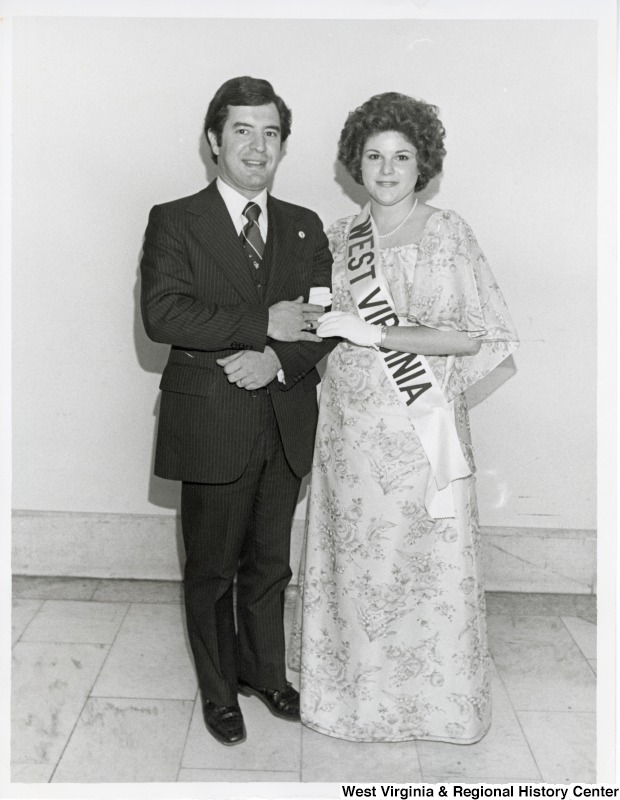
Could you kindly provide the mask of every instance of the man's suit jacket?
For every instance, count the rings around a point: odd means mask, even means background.
[[[153,207],[149,217],[141,264],[141,309],[146,332],[152,340],[173,345],[159,386],[162,391],[154,473],[163,478],[206,483],[224,483],[238,478],[247,463],[253,442],[263,424],[264,408],[257,392],[251,392],[230,383],[216,359],[247,349],[262,351],[267,344],[279,355],[286,383],[274,379],[266,388],[273,404],[287,460],[295,474],[302,476],[310,470],[317,416],[315,388],[320,379],[314,365],[335,345],[335,341],[286,343],[267,339],[268,307],[282,300],[292,300],[302,295],[307,302],[311,286],[331,286],[331,256],[319,217],[308,209],[268,197],[268,232],[264,256],[268,269],[267,287],[261,297],[232,221],[215,182],[195,195]]]

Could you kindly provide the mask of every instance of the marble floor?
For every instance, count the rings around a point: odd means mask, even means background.
[[[172,582],[13,577],[12,783],[192,782],[421,782],[499,783],[514,782],[582,783],[595,781],[595,687],[596,681],[595,600],[592,596],[497,593],[487,594],[490,646],[494,664],[494,720],[490,733],[478,745],[460,746],[432,742],[375,744],[351,743],[320,735],[302,726],[273,718],[256,698],[239,697],[249,734],[245,744],[224,748],[208,735],[203,725],[194,671],[185,633],[180,584]],[[292,595],[287,602],[287,621],[292,611]]]

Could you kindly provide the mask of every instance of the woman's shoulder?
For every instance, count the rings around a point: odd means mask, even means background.
[[[441,226],[459,226],[466,223],[462,216],[457,212],[451,209],[439,208],[425,204],[422,209],[425,216],[425,225],[434,224]]]
[[[479,258],[482,254],[476,235],[467,221],[461,214],[452,209],[434,209],[427,219],[419,250],[423,254],[433,258],[453,259],[460,255],[469,254],[467,258]]]
[[[473,231],[468,223],[461,214],[452,209],[443,209],[427,206],[428,212],[424,228],[424,233],[423,238],[428,237],[439,237],[446,240],[457,241],[466,239],[472,242],[476,241]]]
[[[340,218],[333,222],[328,228],[326,232],[330,245],[330,249],[334,252],[344,248],[348,234],[349,229],[353,220],[355,219],[356,215],[355,214]]]
[[[356,215],[352,214],[344,217],[339,218],[332,223],[329,227],[327,231],[328,235],[332,232],[334,233],[346,231],[349,227],[352,221],[355,219]]]

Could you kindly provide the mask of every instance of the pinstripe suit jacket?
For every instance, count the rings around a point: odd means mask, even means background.
[[[146,332],[152,340],[173,345],[159,386],[162,391],[154,473],[163,478],[206,483],[223,483],[236,479],[242,473],[263,419],[258,395],[231,384],[215,360],[243,349],[263,350],[267,344],[278,354],[287,382],[272,381],[266,389],[273,404],[287,460],[295,474],[302,476],[310,470],[317,415],[315,387],[320,379],[315,364],[335,345],[335,341],[280,343],[267,338],[268,307],[282,300],[292,300],[301,295],[307,300],[311,286],[331,286],[331,256],[319,217],[308,209],[268,197],[269,226],[264,257],[268,266],[268,282],[262,298],[257,290],[235,227],[214,182],[195,195],[153,207],[149,216],[141,264],[141,309]]]

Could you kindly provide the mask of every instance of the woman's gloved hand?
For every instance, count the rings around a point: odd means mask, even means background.
[[[315,332],[320,338],[339,337],[344,338],[356,345],[376,348],[381,343],[381,326],[368,323],[363,320],[354,312],[332,311],[321,315],[318,319],[319,324]]]

